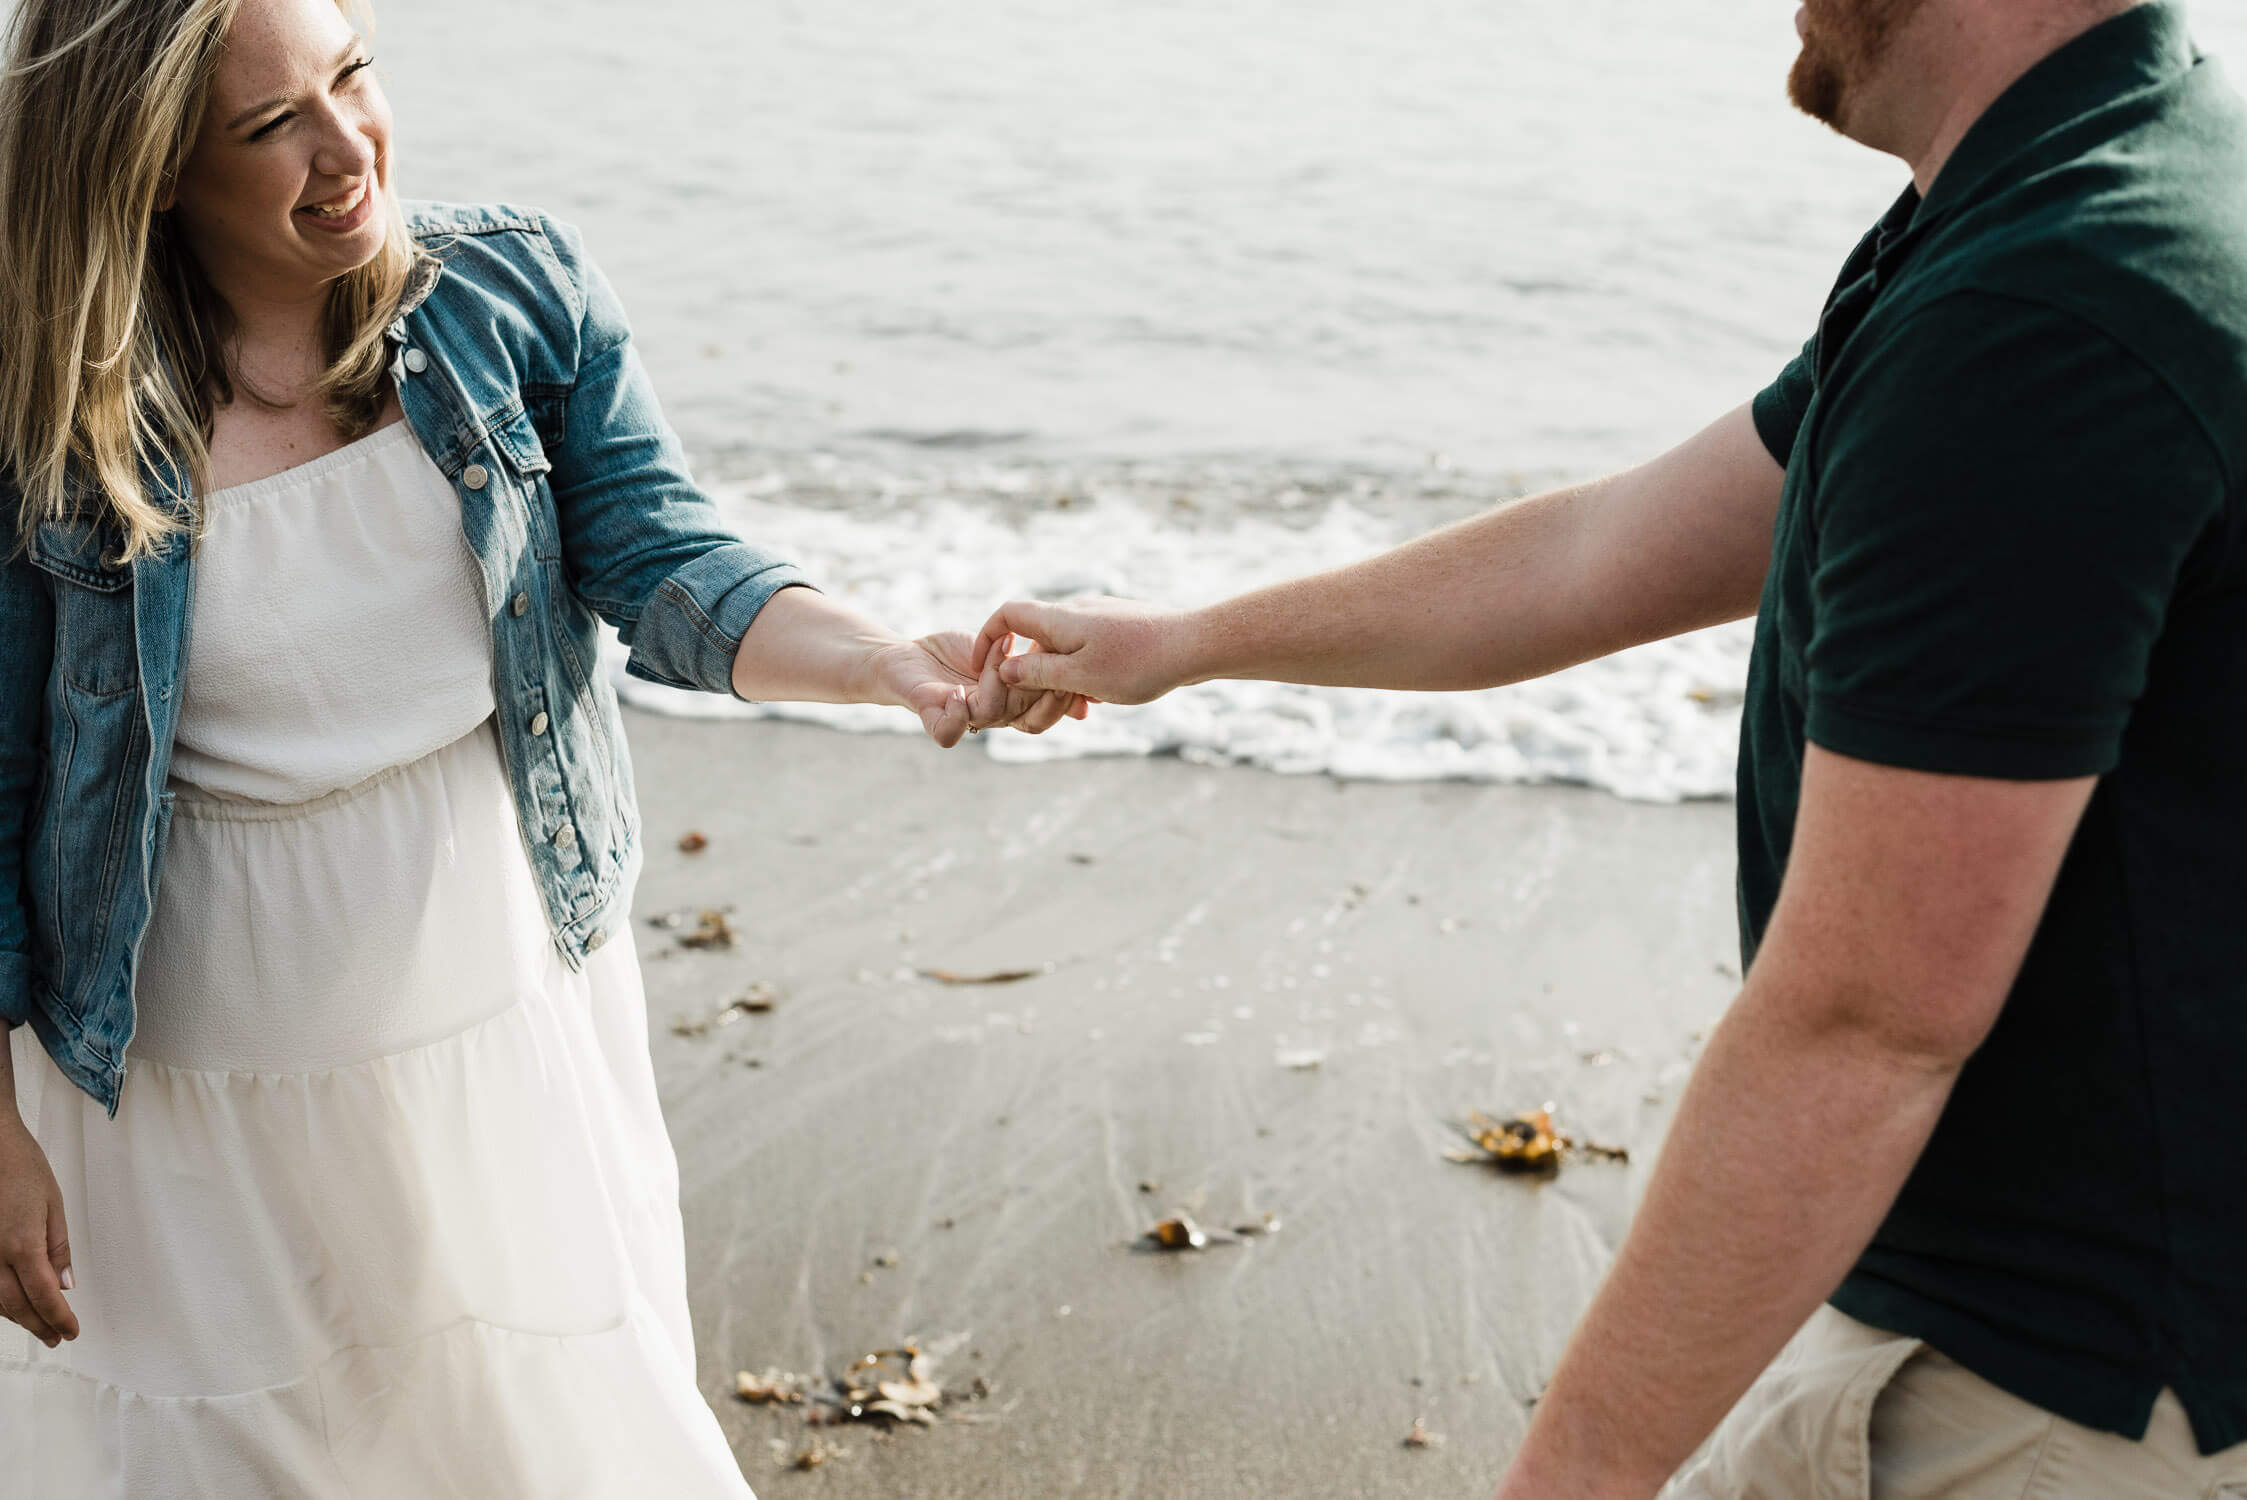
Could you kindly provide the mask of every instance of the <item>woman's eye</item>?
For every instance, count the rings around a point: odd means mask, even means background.
[[[254,141],[269,139],[281,126],[294,117],[293,110],[281,114],[251,133],[247,139]],[[372,66],[374,60],[371,56],[359,60],[347,66],[337,77],[336,84],[338,88],[348,86],[356,75]]]

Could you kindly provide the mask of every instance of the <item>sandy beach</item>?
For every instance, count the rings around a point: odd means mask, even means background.
[[[1353,784],[1151,759],[1011,766],[909,740],[774,723],[699,723],[628,714],[649,851],[637,918],[658,1082],[679,1154],[702,1385],[759,1493],[876,1497],[1472,1495],[1493,1482],[1625,1222],[1699,1041],[1735,990],[1730,806],[1645,807],[1571,788]],[[856,1356],[911,1340],[944,1350],[945,1418],[931,1429],[807,1428],[801,1410],[736,1401],[736,1370],[840,1373]],[[1630,1165],[1581,1159],[1547,1182],[1446,1161],[1467,1110],[1508,1113],[1548,1101],[1582,1138],[1630,1147]],[[1180,1208],[1215,1230],[1277,1221],[1277,1232],[1187,1255],[1136,1250],[1136,1237]],[[733,946],[688,949],[663,914],[728,907]],[[761,980],[777,1004],[701,1025]],[[842,1450],[812,1473],[787,1464],[816,1435]],[[1030,971],[1011,983],[948,984],[928,971],[969,978]],[[1415,1418],[1442,1443],[1407,1447]]]

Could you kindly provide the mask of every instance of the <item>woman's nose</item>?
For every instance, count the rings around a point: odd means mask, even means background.
[[[372,173],[379,154],[378,146],[358,121],[343,116],[332,120],[312,163],[315,173],[328,177],[355,179]]]

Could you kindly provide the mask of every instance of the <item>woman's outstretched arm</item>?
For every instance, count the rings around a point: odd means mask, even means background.
[[[1068,695],[1009,688],[999,680],[999,654],[994,652],[980,675],[968,665],[974,639],[961,631],[907,640],[848,605],[806,587],[788,587],[773,595],[746,631],[733,661],[731,683],[736,696],[756,700],[879,704],[912,710],[938,745],[951,746],[970,730],[1003,724],[1038,734],[1072,710],[1082,715],[1081,703]]]
[[[1005,724],[1037,733],[1082,704],[1070,696],[1008,687],[970,664],[975,641],[963,633],[906,639],[844,603],[822,596],[792,564],[736,535],[689,472],[686,456],[634,351],[624,308],[570,226],[546,220],[545,232],[578,296],[570,326],[554,334],[571,365],[559,441],[546,448],[565,583],[580,601],[614,626],[630,652],[627,673],[671,686],[769,701],[860,702],[908,708],[940,744],[953,745],[970,730]]]

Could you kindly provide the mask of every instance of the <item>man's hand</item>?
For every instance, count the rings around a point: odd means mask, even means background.
[[[1065,716],[1085,717],[1083,701],[1070,694],[1009,687],[1000,676],[1007,643],[1002,638],[979,666],[974,663],[976,641],[963,632],[944,632],[875,649],[868,664],[876,685],[868,695],[874,701],[895,703],[914,711],[935,743],[951,748],[969,731],[1004,726],[1037,735]]]
[[[1143,704],[1197,678],[1193,661],[1196,633],[1190,616],[1116,598],[1094,598],[1061,603],[1013,602],[996,611],[974,643],[970,665],[979,672],[997,659],[1004,682],[1019,689],[1047,689],[1094,701],[1124,704]],[[993,649],[1015,633],[1031,639],[1039,649],[1009,658]]]

